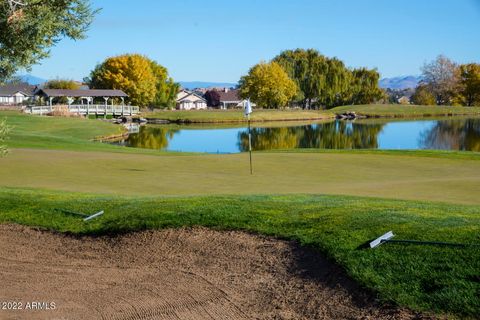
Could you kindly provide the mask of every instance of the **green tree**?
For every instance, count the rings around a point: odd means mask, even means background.
[[[297,85],[298,89],[295,99],[304,109],[308,109],[312,107],[313,103],[321,94],[325,87],[326,81],[326,75],[328,67],[327,58],[314,49],[298,49],[294,50],[287,50],[282,52],[272,60],[279,64],[287,73],[290,78],[294,80]]]
[[[385,97],[385,92],[378,86],[380,75],[376,70],[372,70],[365,68],[361,68],[352,70],[351,97],[351,104],[368,104],[381,99]]]
[[[448,105],[452,104],[453,99],[458,89],[458,69],[456,63],[441,54],[433,61],[424,65],[422,69],[423,81],[427,86],[427,87],[434,96],[438,105]]]
[[[334,58],[329,58],[324,56],[314,49],[298,49],[283,51],[272,60],[281,65],[287,73],[292,80],[293,78],[299,89],[294,100],[305,109],[320,107],[330,108],[344,104],[357,103],[370,103],[383,97],[384,95],[382,91],[378,86],[378,81],[379,75],[377,71],[364,68],[349,70],[341,60]]]
[[[240,96],[243,98],[249,98],[260,107],[267,108],[279,108],[287,106],[289,102],[293,99],[297,92],[297,87],[294,81],[289,78],[288,75],[278,63],[274,62],[267,63],[261,62],[250,69],[248,75],[242,77],[239,82],[240,88]]]
[[[435,105],[436,103],[436,99],[429,86],[424,84],[420,84],[420,85],[416,87],[415,91],[411,98],[413,104],[418,105]]]
[[[28,69],[40,60],[49,56],[49,49],[65,37],[76,40],[84,38],[86,31],[90,25],[97,11],[92,9],[88,0],[22,0],[15,4],[12,1],[0,1],[0,82],[3,82],[13,75],[18,69],[24,68]]]
[[[45,83],[44,88],[47,89],[63,89],[76,90],[80,88],[80,87],[79,83],[73,80],[61,79],[54,79],[56,80],[51,80]]]
[[[168,76],[168,72],[166,68],[154,61],[151,61],[151,65],[152,71],[156,80],[156,94],[154,99],[151,105],[152,107],[165,108],[171,109],[175,107],[177,94],[180,89],[180,84],[174,82],[172,78]]]
[[[471,106],[480,105],[480,64],[474,63],[459,65],[459,78],[460,88],[458,95],[459,99],[462,105]]]
[[[3,121],[0,121],[0,158],[8,153],[8,150],[6,146],[1,144],[4,143],[7,138],[10,129],[7,125],[5,120],[1,120]]]

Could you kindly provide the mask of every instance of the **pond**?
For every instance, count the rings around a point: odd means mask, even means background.
[[[430,149],[480,151],[480,118],[452,118],[446,119],[411,120],[406,121],[390,120],[374,120],[336,121],[317,123],[301,123],[277,122],[254,124],[251,129],[253,150],[291,149],[300,148],[343,149]],[[248,150],[248,130],[246,124],[235,126],[169,125],[150,125],[142,126],[139,132],[131,134],[128,139],[117,143],[125,146],[143,148],[188,152],[227,153],[243,152]]]

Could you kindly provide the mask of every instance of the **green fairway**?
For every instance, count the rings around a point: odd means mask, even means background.
[[[480,243],[480,215],[478,206],[449,205],[425,202],[385,200],[380,199],[336,196],[302,195],[180,197],[137,197],[133,198],[112,196],[5,189],[0,189],[0,222],[11,222],[43,227],[64,232],[88,234],[115,234],[137,230],[200,225],[219,229],[240,229],[295,240],[318,249],[344,267],[349,275],[366,287],[378,293],[383,301],[392,302],[418,310],[425,310],[473,317],[480,313],[479,289],[480,247],[463,248],[386,244],[374,249],[361,249],[362,244],[390,230],[397,234],[397,239],[410,239],[444,241],[463,243]],[[60,212],[55,209],[92,213],[104,209],[105,215],[86,224],[78,217]]]
[[[167,120],[174,122],[201,123],[243,122],[247,121],[242,110],[199,110],[181,111],[174,110],[170,111],[158,111],[142,114],[143,117],[156,119]],[[289,121],[312,120],[317,120],[334,118],[334,114],[328,111],[302,110],[255,110],[251,116],[251,121]]]
[[[328,110],[336,114],[341,114],[347,112],[355,112],[359,115],[370,117],[387,117],[410,118],[417,118],[435,116],[452,116],[457,115],[480,116],[480,107],[445,106],[423,106],[411,105],[389,104],[380,104],[376,105],[355,105],[338,107]]]
[[[446,153],[448,157],[442,157],[443,153],[428,153],[430,157],[416,156],[419,152],[406,153],[398,152],[386,153],[366,152],[351,153],[345,152],[253,153],[254,176],[249,175],[248,154],[204,155],[187,155],[183,154],[166,156],[153,156],[141,154],[127,154],[107,152],[80,152],[26,149],[14,149],[8,157],[0,158],[0,186],[43,188],[59,190],[134,195],[179,195],[224,194],[319,193],[371,196],[391,198],[429,200],[461,203],[480,204],[480,164],[479,157],[463,158],[463,152],[456,159],[455,154]]]

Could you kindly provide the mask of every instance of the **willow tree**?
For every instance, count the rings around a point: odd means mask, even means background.
[[[351,104],[368,104],[380,99],[384,96],[384,91],[380,89],[378,84],[380,76],[377,71],[365,68],[361,68],[352,70],[351,95]]]
[[[96,13],[91,7],[88,0],[0,0],[0,83],[14,75],[16,71],[23,68],[28,70],[32,65],[49,56],[51,47],[65,37],[75,40],[83,39]]]
[[[352,91],[352,72],[346,67],[342,61],[336,58],[332,58],[327,61],[328,67],[326,71],[324,90],[320,94],[318,97],[318,105],[327,108],[331,108],[345,104],[351,99]]]
[[[292,80],[293,79],[299,88],[299,92],[294,100],[305,109],[316,108],[330,108],[344,104],[355,103],[370,103],[382,96],[382,92],[378,86],[378,81],[379,75],[377,71],[364,68],[351,70],[339,59],[326,57],[313,49],[298,49],[283,51],[272,60],[282,66]]]
[[[290,78],[297,84],[298,90],[295,100],[305,109],[311,108],[313,103],[325,89],[326,83],[326,72],[328,68],[327,58],[314,49],[310,49],[306,50],[302,49],[298,49],[294,50],[287,50],[282,52],[272,60],[279,64],[287,73]]]
[[[250,69],[248,74],[242,77],[239,82],[240,88],[240,96],[243,98],[249,98],[260,107],[267,108],[279,108],[286,107],[296,94],[297,92],[297,86],[294,81],[290,79],[288,75],[278,63],[274,62],[267,63],[261,62]]]

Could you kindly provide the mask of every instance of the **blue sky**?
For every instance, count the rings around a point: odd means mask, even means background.
[[[444,54],[458,62],[480,61],[480,0],[261,0],[206,0],[202,1],[186,0],[94,0],[92,6],[103,8],[90,28],[87,40],[76,41],[64,40],[51,50],[52,56],[32,68],[31,74],[47,79],[59,77],[79,80],[88,75],[91,69],[107,57],[124,53],[139,53],[144,54],[164,65],[176,81],[215,81],[236,82],[255,63],[272,58],[282,50],[299,48],[314,48],[328,56],[336,56],[352,67],[365,66],[378,69],[383,77],[418,74],[423,63],[432,60],[439,54]]]

